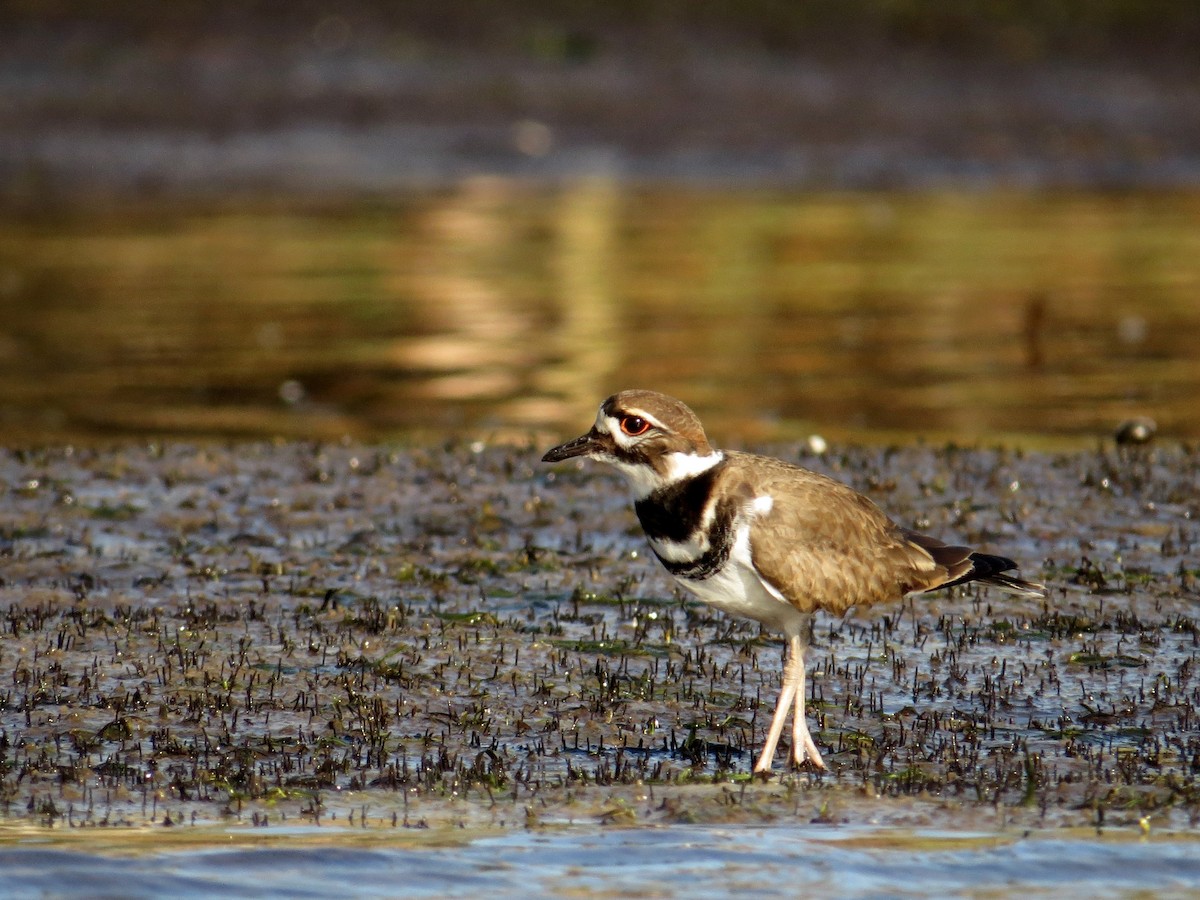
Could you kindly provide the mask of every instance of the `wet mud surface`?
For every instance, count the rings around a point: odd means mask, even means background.
[[[1110,448],[1056,454],[946,447],[838,448],[817,457],[793,446],[768,449],[854,484],[906,525],[1010,555],[1052,591],[1046,603],[960,590],[817,622],[810,659],[810,726],[831,772],[788,771],[781,751],[771,780],[748,776],[779,690],[781,641],[678,594],[646,549],[621,482],[595,468],[538,464],[539,447],[262,444],[225,447],[176,445],[4,452],[0,465],[0,832],[212,825],[470,829],[472,833],[559,824],[814,822],[949,828],[1189,828],[1200,816],[1199,627],[1200,452],[1189,446]]]

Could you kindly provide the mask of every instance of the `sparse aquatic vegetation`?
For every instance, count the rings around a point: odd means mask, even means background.
[[[0,461],[0,815],[6,822],[52,826],[175,825],[231,819],[253,825],[336,821],[348,825],[514,827],[551,823],[806,821],[1184,827],[1200,819],[1200,630],[1197,625],[1200,453],[1190,445],[1048,454],[989,448],[772,449],[865,489],[900,522],[981,545],[1000,544],[1054,590],[1045,604],[973,592],[938,595],[842,620],[818,619],[812,656],[810,724],[832,772],[793,772],[765,782],[747,777],[780,679],[781,645],[774,637],[676,594],[647,553],[608,474],[538,465],[535,448],[464,445],[414,449],[285,443],[232,446],[143,445],[6,452]]]

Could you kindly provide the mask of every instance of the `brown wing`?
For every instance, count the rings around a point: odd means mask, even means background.
[[[731,453],[725,478],[736,479],[735,489],[748,500],[764,496],[773,498],[770,510],[756,518],[751,535],[751,557],[764,578],[801,611],[822,609],[839,615],[852,606],[897,600],[909,592],[933,589],[971,569],[969,549],[948,546],[902,530],[865,496],[832,479],[774,459]]]

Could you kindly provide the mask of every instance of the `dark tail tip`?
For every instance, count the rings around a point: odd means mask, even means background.
[[[994,587],[1021,596],[1042,598],[1047,596],[1047,591],[1044,585],[1003,573],[1018,569],[1017,563],[1009,558],[977,552],[972,552],[969,557],[972,567],[968,573],[946,586],[973,582]]]
[[[997,574],[978,579],[980,583],[995,587],[1016,595],[1029,597],[1044,598],[1048,596],[1048,591],[1043,584],[1037,583],[1003,574]]]

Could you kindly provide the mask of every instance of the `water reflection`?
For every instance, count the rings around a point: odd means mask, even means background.
[[[916,433],[969,439],[997,434],[1106,435],[1132,414],[1152,416],[1165,436],[1200,436],[1194,405],[1199,391],[1200,197],[1187,195],[1047,196],[992,194],[782,196],[763,192],[637,190],[600,177],[549,190],[495,178],[469,181],[452,191],[351,208],[123,209],[0,222],[0,425],[11,442],[82,440],[133,435],[393,438],[443,433],[527,434],[531,429],[576,431],[606,392],[645,385],[686,397],[725,440],[760,440],[808,433],[873,438]]]

